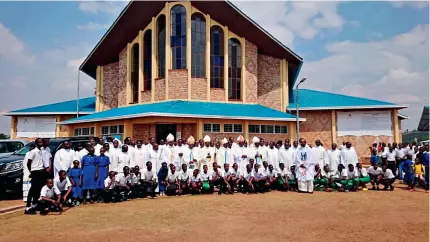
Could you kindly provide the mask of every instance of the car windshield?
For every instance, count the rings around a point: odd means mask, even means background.
[[[13,153],[16,155],[20,155],[24,156],[29,150],[30,145],[35,143],[33,142],[29,142],[31,143],[26,144],[23,148]],[[52,153],[53,152],[54,152],[58,146],[59,144],[59,142],[57,141],[51,141],[49,146]]]

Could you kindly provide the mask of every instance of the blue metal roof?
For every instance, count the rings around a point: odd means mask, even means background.
[[[11,116],[15,115],[48,114],[76,114],[77,104],[77,99],[68,101],[39,106],[17,110],[11,111],[5,114]],[[79,99],[79,112],[83,114],[87,114],[95,112],[95,105],[96,97],[88,97],[86,98]]]
[[[185,101],[177,100],[175,101],[171,101],[147,104],[143,104],[116,108],[64,121],[63,124],[78,123],[121,119],[154,116],[205,118],[222,118],[233,119],[256,120],[292,121],[296,120],[296,116],[273,109],[257,104],[218,103],[213,102]]]
[[[299,89],[299,110],[310,110],[333,109],[352,109],[375,108],[405,108],[406,106],[402,105],[398,105],[393,103],[351,96],[326,92],[312,90],[306,89]],[[287,108],[289,110],[293,110],[297,107],[295,105],[296,97],[296,92],[294,89],[293,94],[292,102],[290,102]]]

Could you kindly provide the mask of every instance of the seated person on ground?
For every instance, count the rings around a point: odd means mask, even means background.
[[[294,165],[290,167],[290,173],[288,175],[288,182],[290,190],[291,191],[298,191],[298,187],[296,173],[296,166]]]
[[[187,164],[182,164],[182,170],[179,172],[178,176],[180,184],[180,191],[181,191],[180,195],[182,195],[188,193],[189,191],[190,182],[189,177],[189,173],[187,169]]]
[[[152,170],[152,164],[149,160],[146,164],[147,170],[143,172],[142,181],[142,183],[144,191],[144,196],[147,196],[149,193],[153,199],[156,196],[155,191],[158,185],[157,177],[158,179],[158,177],[155,171]]]
[[[202,179],[198,169],[194,169],[193,172],[192,176],[190,178],[190,192],[193,194],[198,194],[201,192],[202,184]]]
[[[69,179],[66,175],[66,171],[62,170],[60,171],[59,172],[59,176],[55,178],[54,177],[53,183],[54,181],[54,187],[55,187],[60,191],[61,195],[61,203],[63,204],[68,203],[66,204],[71,205],[71,199],[70,199],[72,192],[72,187],[71,183]]]
[[[238,168],[238,164],[236,163],[233,164],[233,170],[232,168],[229,182],[231,189],[232,192],[234,192],[235,188],[239,193],[240,189],[240,185],[239,184],[241,176],[240,172]]]
[[[110,171],[107,178],[104,181],[104,185],[105,187],[103,191],[102,192],[102,197],[105,203],[106,202],[115,202],[119,201],[118,193],[116,187],[116,172],[114,171]]]
[[[226,191],[227,189],[227,183],[223,176],[223,174],[218,167],[219,167],[217,163],[215,161],[213,164],[213,170],[211,174],[213,189],[214,187],[214,191],[217,186],[218,188],[218,194],[221,195],[223,191]]]
[[[42,187],[39,200],[38,202],[38,206],[41,215],[46,215],[48,212],[48,210],[62,212],[63,210],[61,200],[61,193],[58,189],[58,188],[54,187],[53,180],[51,179],[47,179],[46,184],[46,185]]]
[[[211,182],[211,175],[208,169],[208,167],[209,166],[205,165],[203,166],[203,170],[200,175],[202,180],[202,193],[208,193],[212,191]]]
[[[249,193],[253,193],[255,191],[253,183],[254,177],[252,164],[248,164],[246,167],[246,170],[240,182],[241,183],[243,188],[243,192]],[[250,160],[252,160],[251,158]]]
[[[370,182],[371,180],[369,175],[368,174],[366,169],[362,168],[362,164],[361,163],[357,163],[357,171],[359,183],[360,184],[357,184],[361,186],[363,191],[367,191],[367,188],[366,184]]]
[[[370,190],[374,190],[378,189],[379,191],[379,184],[382,178],[383,171],[382,170],[377,163],[375,163],[367,169],[367,174],[369,175],[371,184],[372,184],[372,189]]]
[[[260,167],[258,164],[254,164],[253,175],[254,175],[253,182],[252,180],[255,190],[255,192],[259,192],[264,193],[266,190],[266,180],[267,176],[263,169],[260,169]]]
[[[140,171],[140,168],[137,164],[133,169],[132,173],[131,174],[131,180],[130,184],[131,194],[134,198],[140,198],[144,197],[144,190],[142,184],[142,175]]]
[[[228,163],[225,163],[224,165],[224,169],[222,170],[221,175],[227,185],[225,186],[226,190],[221,191],[227,193],[227,192],[231,194],[233,193],[232,190],[232,186],[230,185],[230,181],[232,177],[231,178],[231,173],[230,168]]]
[[[285,167],[284,163],[280,163],[279,166],[280,169],[279,170],[277,173],[277,188],[283,191],[288,191],[289,189],[289,182],[288,180],[290,171],[286,168]]]
[[[359,182],[357,170],[355,168],[353,164],[349,164],[348,166],[347,173],[347,182],[346,186],[349,191],[356,191],[358,187]]]
[[[116,175],[116,182],[115,186],[118,192],[121,199],[123,200],[127,200],[130,190],[131,177],[130,170],[128,166],[125,166],[123,169],[123,173],[120,173]]]
[[[383,174],[382,178],[380,182],[383,186],[384,184],[384,190],[388,190],[389,188],[392,192],[394,189],[393,183],[395,182],[395,177],[391,169],[388,169],[386,165],[385,164],[382,168]]]
[[[275,190],[279,187],[277,182],[278,174],[276,170],[274,169],[273,165],[270,164],[266,173],[267,177],[267,183],[266,181],[267,187],[268,187],[273,190]]]
[[[319,169],[319,170],[320,170],[315,177],[314,183],[316,187],[317,186],[324,187],[322,188],[326,191],[328,191],[329,184],[329,180],[331,181],[332,172],[331,174],[330,169],[330,168],[328,164],[324,166],[323,170]],[[319,167],[318,163],[316,166],[316,167],[320,168]]]
[[[418,158],[416,158],[415,165],[414,164],[415,178],[415,183],[417,183],[428,192],[429,190],[429,185],[426,180],[424,176],[424,167],[420,159]]]
[[[345,191],[347,190],[346,186],[347,180],[347,172],[343,164],[339,164],[335,173],[332,177],[334,182],[335,188],[335,189],[339,189],[341,191]]]
[[[172,164],[170,166],[170,170],[166,179],[167,180],[166,195],[178,195],[181,193],[179,181],[178,176],[179,178],[179,172],[176,172],[176,166]]]

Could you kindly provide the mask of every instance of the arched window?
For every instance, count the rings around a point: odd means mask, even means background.
[[[184,6],[180,5],[175,5],[171,10],[171,37],[172,59],[172,69],[186,69],[186,14],[186,10]]]
[[[211,80],[210,85],[211,88],[224,88],[224,34],[222,28],[218,26],[212,26],[210,32],[210,49],[211,47],[210,53],[211,57],[210,58],[210,76]]]
[[[157,22],[157,38],[158,42],[157,49],[157,55],[158,73],[158,77],[161,78],[165,77],[165,54],[166,34],[166,19],[164,15],[162,15],[158,17]]]
[[[229,39],[228,46],[228,54],[229,58],[228,65],[229,66],[228,71],[228,95],[230,100],[241,100],[241,47],[240,43],[237,39],[233,38]]]
[[[192,45],[191,47],[192,55],[191,73],[192,77],[206,77],[205,73],[206,66],[205,62],[206,56],[206,25],[205,18],[202,14],[198,13],[194,13],[191,17],[191,21],[192,25],[191,29]]]
[[[131,81],[131,103],[138,103],[139,83],[139,46],[136,42],[136,44],[134,44],[132,48],[132,52]]]
[[[147,30],[144,35],[143,46],[144,57],[143,58],[144,78],[143,80],[144,90],[151,90],[152,74],[152,32],[151,30]]]

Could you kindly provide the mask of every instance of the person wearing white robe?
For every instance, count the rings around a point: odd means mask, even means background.
[[[214,160],[214,150],[211,146],[210,148],[210,142],[211,140],[209,136],[207,135],[206,135],[203,140],[204,142],[204,146],[200,148],[199,152],[199,156],[200,160],[199,163],[199,167],[200,171],[203,171],[203,166],[206,165],[207,165],[209,170],[211,171],[212,169],[212,164]]]
[[[165,146],[162,151],[163,159],[167,164],[169,168],[170,166],[170,164],[174,164],[177,157],[177,156],[176,152],[175,154],[176,148],[173,143],[174,139],[174,135],[170,134],[166,137],[167,144]],[[175,165],[178,171],[179,169],[180,171],[180,167],[176,166],[176,163]]]
[[[123,173],[123,168],[126,166],[130,167],[133,166],[133,163],[131,158],[128,152],[128,147],[127,145],[123,145],[122,147],[122,151],[121,152],[117,154],[117,158],[116,167],[113,167],[113,170],[120,174]]]
[[[337,169],[339,164],[341,163],[341,159],[340,155],[341,151],[338,149],[337,148],[337,144],[335,143],[333,143],[331,149],[327,151],[328,160],[329,168],[330,166],[330,171],[334,173]]]
[[[79,160],[80,162],[81,165],[82,159],[83,157],[89,153],[88,150],[88,149],[90,146],[90,144],[86,144],[85,148],[82,149],[82,150],[75,152],[75,160]]]
[[[241,174],[242,174],[245,172],[249,154],[249,152],[248,148],[244,146],[244,141],[245,143],[244,137],[240,135],[237,139],[238,144],[234,146],[232,146],[231,152],[232,152],[234,163],[236,163],[238,165],[238,169]]]
[[[267,150],[267,154],[268,154],[266,161],[268,162],[268,164],[273,166],[275,168],[273,169],[279,170],[279,150],[274,146],[274,142],[270,142],[269,146]]]
[[[128,147],[128,153],[130,157],[134,157],[133,156],[135,149],[131,144],[131,139],[130,137],[126,137],[124,140],[124,145],[127,145]]]
[[[178,139],[177,143],[177,147],[176,145],[174,149],[175,155],[175,157],[179,155],[181,153],[183,154],[186,147],[183,144],[183,143],[182,139]]]
[[[154,143],[152,148],[149,153],[149,162],[150,160],[153,166],[153,170],[156,171],[157,171],[161,168],[162,164],[163,160],[164,162],[161,151],[159,149],[158,144]]]
[[[312,150],[306,144],[306,140],[302,138],[298,141],[300,142],[300,146],[298,147],[294,157],[294,162],[296,166],[296,175],[298,184],[298,188],[300,192],[313,193],[313,189],[314,187],[313,182],[315,170],[315,165],[316,161],[312,156]]]
[[[351,164],[355,167],[357,163],[359,163],[357,154],[355,150],[352,146],[351,148],[351,144],[352,143],[348,142],[346,143],[346,147],[341,150],[341,163],[346,167],[350,164]]]
[[[279,151],[278,157],[279,161],[278,163],[278,167],[280,163],[283,163],[285,168],[289,170],[293,164],[293,157],[295,153],[293,151],[288,143],[285,143],[284,145],[280,147],[278,153]]]
[[[133,160],[134,166],[139,166],[140,172],[142,173],[146,171],[146,164],[149,159],[149,153],[146,147],[144,147],[141,140],[138,140],[137,143],[132,159]]]
[[[318,138],[315,142],[315,144],[316,146],[312,148],[313,155],[312,153],[312,155],[316,160],[319,165],[320,168],[323,168],[327,163],[328,165],[328,157],[326,149],[322,146],[321,142]]]
[[[109,148],[108,156],[109,156],[111,164],[109,166],[109,170],[112,171],[116,171],[118,162],[118,156],[122,151],[121,152],[121,147],[119,146],[119,142],[118,140],[114,140],[113,142],[113,146]],[[106,151],[105,154],[106,156]]]
[[[233,154],[232,153],[230,149],[228,149],[228,141],[225,137],[222,141],[222,145],[223,145],[218,151],[216,157],[217,155],[217,164],[223,167],[223,165],[227,163],[227,165],[228,163],[231,167],[234,162]]]
[[[184,154],[183,155],[185,160],[188,165],[187,169],[190,174],[190,177],[193,173],[193,171],[199,167],[199,163],[198,165],[197,162],[200,158],[199,157],[199,153],[197,148],[195,146],[194,148],[195,140],[193,136],[190,136],[187,140],[188,147],[184,150]]]
[[[71,145],[69,141],[65,141],[63,144],[63,148],[62,148],[56,152],[54,159],[54,178],[58,177],[59,175],[59,171],[63,170],[67,172],[69,168],[73,167],[73,162],[75,158],[75,152],[71,149]]]
[[[298,147],[298,143],[299,142],[295,141],[294,140],[293,144],[289,149],[292,153],[294,157],[295,152],[296,153]]]
[[[267,157],[267,151],[264,147],[260,146],[260,140],[257,136],[252,139],[252,143],[249,149],[250,158],[251,158],[255,159],[255,163],[261,165],[262,165],[262,163]]]

